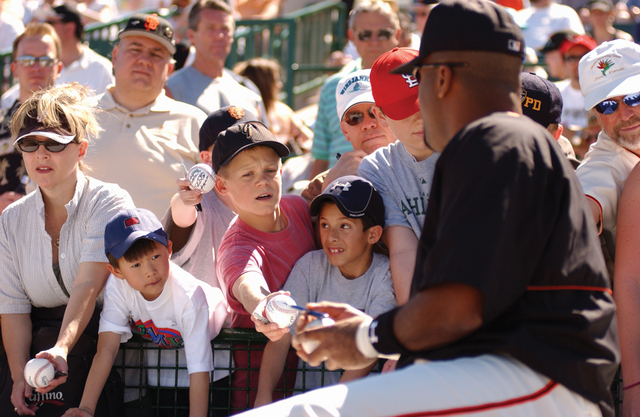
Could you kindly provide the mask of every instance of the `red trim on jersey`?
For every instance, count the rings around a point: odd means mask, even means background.
[[[538,391],[528,395],[499,402],[483,404],[473,406],[450,409],[412,413],[408,414],[397,415],[394,417],[423,417],[446,416],[450,416],[460,414],[465,414],[475,412],[481,412],[517,405],[536,400],[552,391],[556,387],[560,384],[552,380],[547,385]]]
[[[573,285],[566,285],[562,286],[528,286],[527,290],[532,291],[536,291],[559,290],[571,290],[592,291],[596,291],[605,292],[612,295],[612,290],[608,288],[604,287],[585,286]]]
[[[600,212],[600,221],[598,227],[598,235],[600,235],[603,231],[603,212],[601,204],[599,203],[597,199],[587,194],[584,195],[588,198],[588,199],[593,201],[598,205]]]

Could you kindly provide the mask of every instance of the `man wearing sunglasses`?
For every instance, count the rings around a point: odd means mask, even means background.
[[[586,194],[595,222],[598,226],[605,249],[615,261],[616,223],[619,199],[628,176],[632,169],[640,160],[640,45],[624,40],[615,40],[602,44],[583,57],[579,66],[580,86],[585,99],[585,110],[592,109],[602,129],[596,142],[590,147],[576,173]]]
[[[21,180],[26,174],[20,154],[13,148],[9,127],[12,116],[23,102],[32,96],[34,92],[53,85],[60,74],[62,65],[59,59],[61,49],[60,40],[54,29],[49,24],[31,23],[26,27],[24,32],[15,39],[13,45],[11,69],[14,76],[19,82],[19,96],[7,110],[5,114],[0,114],[0,213],[11,203],[24,195],[25,191]]]
[[[309,178],[312,179],[335,164],[337,154],[344,154],[354,149],[350,143],[344,140],[336,110],[336,87],[341,79],[353,72],[362,69],[370,69],[377,58],[384,53],[399,45],[400,27],[398,17],[388,4],[378,0],[365,0],[353,9],[349,16],[349,28],[347,33],[357,50],[360,58],[348,64],[326,81],[322,88],[318,105],[318,112],[314,126],[314,135],[312,153],[314,159]]]

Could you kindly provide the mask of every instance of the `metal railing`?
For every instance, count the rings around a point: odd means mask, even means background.
[[[125,404],[125,409],[127,417],[156,417],[167,414],[177,416],[188,409],[188,387],[168,386],[150,386],[144,383],[144,376],[152,375],[155,379],[160,372],[170,372],[177,377],[179,370],[186,374],[186,366],[162,366],[159,360],[153,364],[145,364],[144,356],[166,350],[158,347],[154,343],[144,342],[138,335],[120,347],[123,354],[127,351],[132,352],[139,359],[133,364],[114,366],[122,374],[132,372],[136,375],[135,382],[123,385],[126,390],[133,390],[139,399]],[[248,394],[257,390],[247,385],[243,386],[234,385],[232,376],[211,383],[209,390],[209,413],[218,416],[226,416],[248,408]],[[245,352],[249,357],[263,350],[268,339],[253,329],[224,329],[212,343],[213,354]],[[302,368],[284,366],[284,387],[275,390],[274,394],[289,397],[296,393],[309,391],[305,384],[305,373],[319,373],[324,376],[327,371],[323,364],[320,368],[309,368],[304,362]],[[216,371],[227,371],[231,374],[235,372],[253,372],[256,376],[260,369],[249,366],[240,366],[233,364],[230,359],[226,366],[217,366]],[[232,401],[235,392],[244,392],[243,400],[247,399],[242,406],[234,405]],[[302,388],[294,388],[296,372],[300,372],[303,377],[301,384]],[[183,398],[182,404],[176,405],[172,403],[179,398]],[[380,372],[381,367],[377,366],[373,372]],[[175,354],[177,364],[178,350],[172,350]],[[324,378],[321,378],[321,385],[325,385]]]
[[[344,3],[335,0],[331,0],[312,5],[278,19],[270,20],[241,20],[236,22],[235,41],[226,64],[230,68],[238,62],[256,57],[275,58],[283,68],[283,81],[282,100],[291,107],[296,109],[304,105],[305,94],[321,86],[329,73],[338,69],[324,65],[332,52],[343,47],[346,37],[346,7]],[[125,27],[128,16],[106,24],[88,24],[85,31],[85,39],[93,50],[109,58],[117,38],[118,32]],[[10,51],[4,51],[0,56],[0,91],[5,91],[12,83],[10,68]],[[168,18],[171,12],[162,14]]]

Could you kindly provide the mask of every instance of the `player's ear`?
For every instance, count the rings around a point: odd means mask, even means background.
[[[202,163],[204,163],[208,165],[211,165],[211,151],[207,150],[205,150],[200,152],[200,156]]]
[[[107,264],[107,268],[109,269],[110,273],[114,275],[115,277],[120,279],[124,279],[124,277],[119,269],[120,268],[114,268],[111,264]]]
[[[383,230],[381,226],[377,225],[371,227],[367,230],[368,234],[367,239],[369,244],[373,244],[377,243],[380,239],[382,235]]]

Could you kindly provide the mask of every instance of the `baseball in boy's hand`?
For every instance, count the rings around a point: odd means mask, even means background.
[[[279,328],[283,328],[291,326],[295,321],[298,315],[298,310],[291,306],[296,306],[296,302],[290,297],[286,295],[280,294],[268,300],[266,305],[265,312],[266,317],[269,321],[277,324]]]
[[[209,165],[202,163],[194,165],[188,172],[188,176],[187,177],[192,187],[199,189],[203,193],[207,193],[211,191],[214,187],[215,183],[215,177],[212,169]]]
[[[334,320],[328,317],[320,319],[316,319],[310,322],[304,327],[303,331],[305,331],[320,327],[332,326],[335,322]],[[320,342],[315,340],[309,340],[301,343],[301,347],[305,353],[310,354],[319,346]]]

